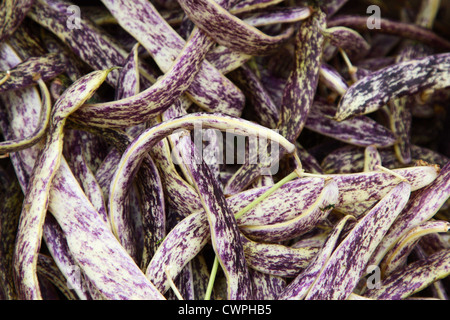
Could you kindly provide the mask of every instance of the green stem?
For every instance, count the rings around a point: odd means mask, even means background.
[[[297,177],[298,177],[298,175],[295,171],[290,174],[275,184],[260,196],[245,207],[242,209],[236,214],[235,213],[235,218],[238,219],[261,202],[286,183],[292,180]]]
[[[265,199],[282,186],[297,177],[298,177],[298,173],[294,171],[290,174],[275,184],[260,196],[238,212],[235,216],[235,219],[238,219]],[[219,260],[216,254],[214,261],[210,277],[205,295],[205,300],[210,300],[211,295],[219,265]]]
[[[206,300],[210,300],[211,295],[213,288],[216,275],[218,270],[219,262],[218,258],[216,255],[215,257],[209,280],[205,295],[204,299]]]

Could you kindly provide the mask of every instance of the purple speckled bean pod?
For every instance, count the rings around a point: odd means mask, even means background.
[[[230,8],[230,12],[234,14],[243,13],[260,9],[275,5],[283,1],[284,0],[240,0]]]
[[[388,105],[389,106],[390,124],[391,129],[398,139],[398,142],[393,146],[398,159],[401,163],[406,164],[410,163],[412,159],[411,150],[411,138],[412,116],[411,105],[415,104],[412,96],[408,96],[390,101]],[[426,57],[427,54],[432,54],[421,44],[407,44],[397,57],[396,61],[397,63],[420,58]]]
[[[272,98],[272,99],[276,105],[281,105],[283,93],[286,81],[283,77],[277,75],[270,71],[266,69],[259,69],[260,75],[261,75],[260,79],[265,88],[268,92]]]
[[[290,284],[279,295],[276,299],[283,300],[300,300],[304,298],[316,280],[318,276],[332,254],[334,249],[338,244],[340,234],[349,219],[354,219],[350,216],[345,216],[336,224],[331,232],[327,237],[325,242],[318,253],[315,256],[305,270],[296,276]]]
[[[144,155],[160,140],[166,137],[178,129],[193,129],[196,124],[200,124],[205,128],[224,129],[234,128],[237,133],[247,135],[254,135],[266,137],[277,140],[282,145],[286,148],[288,152],[292,152],[294,146],[273,131],[264,127],[249,122],[244,120],[224,115],[206,114],[196,113],[176,118],[156,125],[146,130],[130,144],[124,153],[111,183],[110,191],[109,204],[110,213],[113,212],[114,208],[121,205],[122,201],[119,195],[133,179],[142,160]]]
[[[14,278],[20,297],[24,299],[41,299],[36,271],[37,256],[40,246],[42,234],[42,228],[48,203],[49,192],[52,180],[58,168],[62,153],[63,128],[67,117],[77,109],[86,100],[92,95],[105,79],[110,70],[93,72],[81,78],[65,91],[52,109],[50,126],[45,144],[36,161],[23,204],[17,236],[17,240],[14,257]]]
[[[81,28],[67,28],[67,22],[70,21],[70,10],[68,9],[71,4],[67,2],[56,0],[45,1],[41,0],[36,0],[28,13],[29,17],[54,33],[60,39],[71,48],[73,53],[78,56],[95,70],[100,70],[120,65],[128,53],[120,46],[114,38],[102,31],[90,21],[83,18],[79,20]],[[108,77],[108,82],[113,86],[117,85],[118,71],[112,71]]]
[[[278,127],[280,133],[290,141],[295,141],[300,134],[306,122],[310,110],[313,104],[313,100],[318,84],[324,38],[318,28],[325,26],[325,16],[322,12],[318,11],[311,15],[308,19],[303,22],[295,38],[295,63],[293,71],[290,74],[284,89],[281,107],[280,123]]]
[[[246,14],[241,16],[242,21],[254,27],[259,27],[273,24],[284,23],[290,23],[297,22],[303,20],[307,18],[311,15],[312,11],[309,7],[288,7],[286,8],[275,7],[269,8],[259,12]]]
[[[0,43],[6,39],[13,34],[20,25],[33,4],[35,0],[4,0],[0,6]]]
[[[183,174],[183,177],[191,186],[192,184],[191,178],[188,172],[188,169],[181,156],[180,152],[184,149],[178,146],[181,143],[185,143],[189,144],[194,143],[187,139],[181,139],[182,136],[188,134],[188,131],[184,130],[179,130],[181,131],[168,136],[167,140],[170,142],[171,150],[172,162],[177,165]],[[167,121],[174,118],[186,115],[187,113],[186,109],[188,109],[191,103],[188,99],[180,99],[165,111],[162,113],[161,118],[162,121]],[[202,137],[198,140],[202,140],[203,131],[201,128],[197,128],[195,134],[196,134]],[[201,149],[203,154],[203,146]],[[202,132],[200,134],[197,130]]]
[[[163,242],[161,245],[166,249],[159,249],[147,270],[147,273],[152,275],[148,278],[153,280],[156,276],[159,280],[155,283],[161,283],[166,287],[159,287],[160,289],[165,288],[165,291],[168,287],[168,284],[164,282],[164,276],[159,270],[164,270],[164,266],[160,263],[164,263],[165,266],[170,265],[181,269],[187,261],[193,257],[203,246],[208,236],[208,227],[201,232],[196,230],[201,226],[198,224],[202,223],[206,224],[206,220],[199,221],[194,219],[200,219],[205,214],[200,212],[189,216],[191,219],[186,218],[182,224],[177,225],[174,230],[181,230],[179,231],[172,231]],[[259,194],[267,188],[261,188],[262,191],[250,197],[239,198],[239,195],[232,199],[228,199],[228,204],[233,212],[238,212],[242,206],[247,204]],[[264,267],[261,261],[258,264],[254,258],[259,255],[257,249],[254,255],[248,255],[247,260],[250,264],[255,260],[255,265],[259,265],[259,268],[266,268],[267,271],[270,268],[276,269],[280,264],[275,261],[273,262],[273,266]],[[195,243],[199,242],[202,245],[194,246],[196,245],[183,246],[184,250],[177,251],[177,245],[165,243],[166,240],[169,243],[172,241],[187,243]],[[261,203],[264,207],[272,205],[270,201],[265,201]],[[302,185],[302,181],[296,180],[291,183],[296,183]],[[278,213],[281,215],[286,214],[282,211],[286,209],[280,209]],[[303,261],[308,258],[303,254],[300,258]],[[292,267],[289,272],[291,274],[295,271],[295,267]],[[173,250],[173,254],[168,254],[166,250]],[[296,188],[288,187],[293,192],[295,192]],[[287,272],[289,271],[279,269],[279,272]],[[248,247],[244,242],[244,249]],[[312,252],[311,249],[307,249],[307,252]],[[173,275],[176,275],[176,268]],[[188,236],[191,240],[187,241]],[[315,179],[319,181],[323,179]],[[288,212],[291,208],[287,208]],[[183,232],[182,237],[180,232]],[[200,216],[196,218],[197,214]],[[173,259],[171,260],[164,260],[166,259]],[[264,212],[267,210],[261,210]],[[192,225],[189,227],[186,225]],[[282,255],[280,254],[280,260]],[[183,229],[190,230],[186,231]],[[195,246],[196,250],[193,249]],[[267,259],[262,260],[267,261]]]
[[[241,231],[249,238],[255,240],[267,242],[275,242],[293,239],[311,230],[319,223],[326,218],[336,203],[338,198],[338,191],[337,184],[333,181],[326,182],[319,195],[311,205],[300,211],[292,219],[281,222],[269,223],[262,225],[250,225],[240,226]]]
[[[188,216],[178,223],[166,236],[156,251],[146,269],[145,273],[147,277],[156,287],[160,292],[165,293],[169,288],[169,283],[166,275],[164,271],[170,265],[170,274],[174,277],[182,270],[184,266],[198,254],[208,241],[210,236],[208,221],[204,211],[198,211]]]
[[[331,66],[329,64],[323,63],[320,68],[320,76],[319,81],[325,85],[325,86],[339,94],[342,95],[345,93],[348,88],[347,82],[345,80],[337,71],[336,69],[335,69]]]
[[[339,26],[326,29],[325,33],[329,38],[330,43],[336,47],[344,50],[352,61],[357,61],[364,58],[368,53],[370,48],[370,44],[356,31],[346,27]]]
[[[391,99],[414,94],[429,88],[437,89],[450,86],[450,77],[448,73],[450,69],[450,54],[444,53],[429,56],[421,59],[416,59],[398,63],[376,71],[352,85],[342,97],[339,103],[336,118],[339,122],[351,116],[369,113],[377,110],[387,103]],[[377,90],[382,87],[384,90]]]
[[[401,36],[401,37],[419,41],[429,46],[448,50],[450,47],[450,41],[437,35],[437,34],[425,28],[413,24],[389,20],[381,17],[378,20],[381,26],[373,31],[391,35]],[[341,15],[343,16],[336,16],[328,21],[328,27],[342,26],[362,31],[367,30],[367,16]]]
[[[192,180],[201,200],[203,208],[205,211],[210,229],[212,245],[227,280],[227,299],[238,300],[252,299],[252,290],[249,272],[244,254],[243,246],[238,228],[237,223],[228,205],[219,183],[213,175],[204,161],[199,161],[198,155],[192,147],[194,145],[182,144],[183,148],[191,148],[182,153],[183,158],[189,168],[189,172]],[[189,153],[194,153],[193,158],[186,157]],[[191,139],[188,135],[182,139]]]
[[[95,177],[98,183],[101,188],[104,195],[105,201],[108,202],[109,194],[109,186],[113,175],[117,167],[117,165],[120,160],[121,154],[118,150],[114,148],[108,154],[100,165],[98,169],[95,174]]]
[[[330,174],[334,174],[355,173],[360,172],[364,170],[364,148],[355,146],[348,145],[337,149],[331,152],[322,160],[321,165],[325,173]],[[383,160],[383,165],[388,168],[392,168],[389,166]]]
[[[1,113],[1,117],[0,125],[5,139],[10,140],[21,140],[33,135],[35,130],[39,125],[39,116],[42,102],[38,91],[35,87],[31,87],[20,90],[4,92],[0,97],[5,109]],[[18,181],[23,192],[26,192],[28,183],[37,153],[40,147],[36,145],[26,149],[12,153],[10,157]],[[14,223],[14,230],[17,229],[18,222],[11,216],[6,223],[2,218],[2,259],[5,264],[12,263],[13,259],[14,248],[8,248],[11,240],[9,233],[12,230],[8,223]],[[0,47],[1,54],[0,65],[3,68],[8,69],[13,67],[21,62],[21,60],[16,52],[9,46],[5,42]],[[11,264],[7,267],[11,273],[8,278],[10,283],[3,287],[5,295],[17,298],[18,294],[14,286],[13,268]],[[12,197],[3,204],[7,207],[12,202],[16,201],[17,197]],[[23,202],[23,197],[19,203],[16,203],[16,210],[20,208]],[[12,208],[3,217],[5,218],[14,213]],[[10,195],[10,190],[6,190],[5,196]],[[2,273],[5,274],[3,268],[6,266],[2,263]],[[11,184],[11,189],[14,185],[15,184]]]
[[[441,169],[436,179],[429,185],[414,193],[398,219],[393,225],[374,253],[371,259],[371,264],[378,264],[384,256],[395,244],[408,230],[422,222],[426,221],[435,215],[435,214],[442,206],[446,202],[450,195],[450,162]]]
[[[426,258],[413,262],[405,267],[394,272],[380,282],[380,289],[374,288],[365,292],[364,296],[379,300],[399,300],[404,299],[425,288],[435,281],[444,278],[450,274],[450,250],[448,249],[437,252]]]
[[[321,166],[315,157],[310,154],[304,147],[297,142],[296,145],[297,149],[297,153],[300,159],[302,164],[302,168],[307,172],[311,173],[315,173],[322,174],[323,170]]]
[[[164,182],[164,187],[165,193],[169,197],[168,202],[172,204],[177,206],[178,210],[185,216],[187,216],[201,207],[201,204],[197,196],[194,188],[183,179],[171,168],[169,171],[163,174],[161,178]],[[183,207],[178,205],[183,202]]]
[[[153,57],[163,72],[168,72],[185,45],[185,41],[162,18],[150,2],[140,0],[126,1],[120,1],[102,0],[103,4],[107,7],[116,18],[121,26],[136,38],[147,50]],[[231,115],[240,115],[244,104],[244,98],[241,92],[226,78],[222,75],[209,64],[210,63],[200,63],[198,75],[194,78],[192,83],[186,93],[198,104],[208,111],[227,113]],[[195,29],[191,37],[197,39],[205,44],[204,49],[211,48],[214,43],[211,39]]]
[[[43,238],[49,251],[58,267],[67,278],[67,282],[75,292],[80,300],[90,300],[91,297],[85,283],[82,279],[73,277],[73,274],[76,270],[77,264],[67,244],[67,241],[63,232],[55,219],[52,215],[47,215],[43,228]]]
[[[143,271],[146,268],[157,247],[157,241],[165,235],[166,221],[165,213],[166,209],[166,205],[164,201],[164,195],[162,182],[157,167],[149,156],[145,161],[146,167],[140,169],[138,181],[138,197],[141,208],[141,214],[143,233],[143,250],[140,264]]]
[[[373,206],[379,201],[377,200],[367,200],[369,201],[364,201],[356,203],[346,204],[341,205],[335,209],[337,210],[337,211],[347,215],[351,215],[355,217],[359,217],[363,215],[373,208]]]
[[[339,51],[338,48],[337,48],[330,43],[328,39],[326,39],[324,43],[323,52],[322,51],[323,60],[324,62],[328,62],[336,56]]]
[[[263,273],[253,269],[250,269],[250,272],[253,289],[253,299],[258,300],[275,300],[278,294],[283,290],[286,285],[286,281],[284,278]]]
[[[403,182],[388,193],[382,200],[361,219],[356,224],[333,252],[311,288],[305,298],[307,300],[326,299],[339,300],[346,299],[353,291],[364,272],[371,255],[374,250],[405,205],[409,198],[411,190],[410,184]]]
[[[42,101],[39,95],[39,91],[34,87],[30,87],[19,90],[4,92],[0,97],[1,100],[6,109],[6,113],[10,121],[2,121],[2,131],[6,140],[22,140],[31,137],[35,134],[35,130],[39,125],[39,119],[36,115],[41,114],[42,105]],[[40,146],[36,145],[18,152],[14,152],[10,156],[12,162],[18,179],[22,189],[25,192],[31,172],[33,169],[36,156]],[[15,50],[5,43],[0,46],[0,65],[2,69],[10,69],[22,61]]]
[[[369,71],[375,71],[379,69],[384,68],[395,63],[396,58],[391,56],[385,57],[381,55],[382,56],[371,58],[367,58],[363,60],[355,62],[354,66],[358,68],[359,69],[363,69]]]
[[[175,277],[178,271],[182,269],[205,245],[209,236],[209,230],[206,217],[203,210],[200,206],[199,209],[178,223],[167,236],[157,250],[147,269],[147,275],[163,293],[169,288],[167,280],[163,271],[167,266],[171,266],[172,273]],[[252,210],[241,218],[252,221],[251,216],[260,213],[266,213],[265,207],[271,210],[277,210],[277,215],[281,217],[296,213],[294,209],[303,203],[297,204],[295,198],[291,198],[289,204],[277,209],[273,208],[270,197],[264,201],[259,204],[263,209],[260,211],[256,209]],[[228,205],[233,212],[236,213],[265,191],[268,187],[262,187],[257,190],[249,191],[237,195],[232,198],[227,199]],[[323,179],[317,179],[303,178],[307,181],[295,180],[288,183],[279,189],[280,192],[273,193],[279,195],[285,193],[288,189],[293,195],[300,191],[299,195],[303,195],[301,187],[307,187],[310,192],[314,191],[313,185],[306,182],[322,182]],[[255,256],[250,254],[246,257],[248,264],[253,262],[261,268],[276,270],[278,265],[279,273],[281,264],[274,260],[273,264],[266,267],[260,262],[268,259],[256,261],[258,257],[258,251],[253,250]],[[309,257],[315,249],[306,249],[298,251],[290,251],[286,249],[282,252],[291,252],[289,257],[296,256],[303,261]],[[259,244],[249,241],[244,242],[244,252]],[[295,272],[295,267],[291,269],[283,271],[291,274]],[[283,264],[287,266],[293,264],[286,264],[289,259]],[[279,254],[280,260],[283,254]],[[182,250],[178,250],[180,245]],[[253,245],[247,248],[249,244]]]
[[[381,171],[366,172],[350,174],[337,174],[325,175],[323,176],[332,178],[338,183],[339,191],[339,198],[336,207],[338,207],[342,204],[346,204],[362,202],[372,200],[378,200],[382,198],[396,186],[400,183],[401,179],[389,173]],[[395,169],[391,170],[403,177],[410,183],[412,192],[430,185],[437,178],[439,170],[434,166],[420,166]]]
[[[195,24],[217,42],[236,51],[254,55],[263,55],[272,52],[290,38],[293,33],[293,28],[289,27],[282,33],[276,36],[270,36],[247,24],[234,16],[221,6],[214,1],[200,0],[184,0],[178,2],[184,11]]]
[[[246,97],[247,101],[250,105],[252,112],[252,118],[260,124],[269,128],[275,128],[279,120],[279,112],[278,108],[275,104],[257,76],[253,72],[250,67],[244,65],[230,74],[231,79],[238,85]]]
[[[305,269],[320,249],[314,247],[292,248],[284,245],[259,242],[252,241],[244,236],[241,236],[242,238],[245,256],[248,264],[252,269],[268,274],[284,277],[294,277],[300,273],[302,269]]]
[[[313,247],[321,248],[324,244],[330,232],[331,231],[325,230],[320,230],[317,228],[314,233],[313,231],[309,234],[301,236],[297,239],[292,240],[292,244],[291,246],[292,248]]]
[[[193,212],[200,210],[201,206],[201,203],[194,188],[184,179],[180,176],[171,158],[171,151],[167,139],[162,140],[152,148],[151,155],[161,172],[161,179],[164,187],[164,191],[168,204],[176,208],[177,208],[179,214],[186,216],[190,215]],[[184,204],[183,206],[179,206],[180,202]]]
[[[224,187],[224,191],[227,196],[233,195],[243,190],[246,188],[259,177],[261,176],[263,172],[268,168],[262,167],[261,164],[253,164],[246,162],[228,179]]]
[[[59,54],[50,53],[39,57],[32,57],[26,60],[9,71],[10,75],[9,79],[0,85],[0,92],[11,90],[16,90],[36,84],[38,78],[40,78],[44,81],[50,80],[62,73],[63,73],[66,63]],[[0,72],[0,79],[6,75],[6,71]]]
[[[308,129],[347,143],[358,146],[368,146],[373,145],[379,147],[388,147],[394,145],[396,138],[392,132],[382,125],[368,117],[364,116],[359,116],[339,122],[332,118],[335,112],[334,106],[329,105],[319,102],[315,102],[306,121],[305,125]]]
[[[50,120],[51,104],[51,99],[50,94],[43,80],[38,80],[38,84],[41,90],[42,102],[42,109],[40,113],[38,126],[35,129],[33,133],[29,136],[22,138],[13,139],[5,141],[0,142],[0,154],[4,154],[12,152],[15,152],[29,148],[38,143],[43,137],[48,126]]]
[[[89,169],[95,174],[98,168],[104,159],[107,155],[109,150],[107,144],[104,140],[99,137],[92,134],[86,131],[80,131],[80,135],[82,148],[84,157],[85,157],[86,163]]]
[[[156,125],[146,130],[129,145],[126,151],[123,155],[114,179],[111,183],[110,195],[113,195],[123,189],[121,186],[128,185],[133,178],[140,162],[143,156],[147,152],[159,141],[179,129],[183,129],[190,130],[195,128],[195,125],[201,125],[205,129],[217,129],[221,130],[234,129],[237,134],[256,136],[269,139],[277,142],[285,148],[288,153],[295,151],[295,146],[290,143],[274,131],[242,119],[223,115],[199,113],[194,113],[167,121]],[[110,197],[110,211],[115,205],[120,204]]]
[[[189,86],[195,78],[196,73],[199,72],[199,67],[212,43],[208,43],[207,39],[199,33],[193,33],[181,53],[173,64],[169,71],[150,87],[138,94],[115,101],[95,104],[87,104],[78,110],[78,111],[72,118],[74,121],[102,127],[127,127],[145,122],[153,118],[171,106],[184,92]]]
[[[12,35],[8,39],[7,43],[13,47],[23,61],[31,57],[36,57],[44,55],[47,53],[39,41],[36,39],[32,29],[28,24],[22,23]]]
[[[429,255],[443,249],[448,249],[450,248],[450,244],[448,241],[448,234],[428,234],[423,237],[419,244],[420,249],[424,252],[425,255]]]
[[[222,163],[223,161],[221,152],[223,145],[223,136],[221,132],[217,130],[211,129],[207,129],[194,133],[194,143],[198,149],[196,150],[201,150],[202,157],[216,179],[219,179]],[[199,133],[199,137],[195,136]],[[200,143],[202,140],[203,144]]]
[[[164,213],[165,207],[164,196],[168,198],[169,206],[177,207],[178,213],[182,216],[187,216],[202,207],[194,187],[179,176],[171,157],[176,155],[173,151],[169,155],[168,142],[169,139],[175,145],[180,142],[177,136],[173,134],[155,145],[151,150],[152,156],[162,173],[158,181],[159,189],[161,193],[159,197],[150,197],[144,204],[146,206],[144,213],[144,227],[147,231],[144,240],[144,250],[141,265],[144,271],[148,265],[152,256],[158,248],[158,244],[165,235],[162,224],[157,222],[164,220],[164,214],[160,214],[157,220],[153,215],[145,214],[145,212],[155,212],[155,206],[161,208],[161,213]],[[162,118],[169,117],[179,114],[185,114],[183,107],[191,103],[187,99],[180,99],[162,114]],[[181,159],[180,166],[185,173],[184,176],[188,176],[188,170]],[[156,185],[155,179],[143,179],[145,183]],[[148,198],[148,192],[141,195]],[[181,202],[190,205],[179,206]]]
[[[274,192],[254,208],[250,210],[237,219],[238,223],[241,227],[256,225],[270,225],[285,222],[293,219],[313,206],[319,197],[324,187],[324,179],[305,177],[301,179],[296,179],[285,184]],[[240,192],[227,198],[230,207],[236,213],[238,212],[251,202],[268,190],[270,186],[256,188]]]
[[[295,141],[300,134],[306,122],[309,111],[312,105],[319,78],[319,70],[321,63],[321,56],[324,39],[323,35],[318,31],[319,25],[325,25],[325,15],[318,11],[304,21],[295,38],[295,66],[288,79],[284,89],[282,98],[280,120],[277,127],[281,135],[290,141]],[[227,183],[224,189],[227,195],[234,194],[242,190],[249,185],[267,169],[261,164],[247,164],[242,165]],[[303,61],[308,61],[308,63],[303,63]]]
[[[387,276],[396,270],[406,265],[408,256],[424,235],[435,233],[444,233],[450,230],[450,223],[445,221],[426,221],[412,228],[401,237],[393,247],[386,255],[380,265],[381,271],[384,277]]]
[[[404,97],[397,99],[393,100],[388,103],[390,110],[390,126],[391,130],[397,138],[398,142],[394,145],[394,149],[398,159],[401,163],[406,164],[410,163],[412,159],[411,152],[411,144],[410,140],[412,121],[412,113],[410,109],[409,105],[411,101],[410,97]]]
[[[181,12],[181,18],[180,25],[178,29],[178,33],[184,38],[182,39],[187,39],[193,30],[195,26],[195,24],[187,17],[181,9],[180,14]],[[170,22],[166,20],[167,19],[164,19],[168,22]]]
[[[51,283],[69,300],[77,300],[76,295],[71,291],[67,285],[67,281],[66,279],[60,270],[51,257],[41,253],[40,252],[38,256],[37,267],[37,271],[40,276],[45,278]]]
[[[179,291],[184,300],[194,300],[195,294],[193,279],[193,272],[191,260],[182,271],[182,273],[176,278],[174,282],[176,287]]]
[[[49,52],[60,55],[65,64],[64,67],[64,74],[68,76],[71,81],[74,82],[83,75],[83,71],[85,66],[81,60],[77,56],[72,53],[68,47],[63,44],[50,32],[46,32],[43,36],[43,40],[46,48]]]
[[[90,292],[95,292],[103,298],[118,299],[138,297],[148,299],[159,299],[163,298],[148,281],[139,269],[121,247],[108,228],[104,224],[100,217],[82,191],[63,158],[50,190],[49,209],[62,226],[68,242],[69,247],[78,265],[92,282],[95,287]],[[34,87],[21,90],[3,93],[2,98],[7,103],[8,111],[12,116],[12,120],[7,128],[2,120],[2,129],[8,139],[30,135],[37,124],[37,119],[35,115],[39,114],[39,110],[41,103],[38,92]],[[28,149],[12,154],[11,159],[23,190],[27,190],[29,180],[39,148],[33,147]],[[10,68],[20,62],[14,53],[6,54],[7,59],[0,60]],[[78,246],[78,240],[86,238],[89,246]],[[102,263],[93,268],[98,263],[94,261],[101,256]],[[93,248],[100,249],[103,254],[96,252]],[[104,278],[105,274],[111,275],[109,279]],[[95,226],[100,226],[95,230],[91,229]],[[92,221],[88,225],[84,221]],[[129,279],[134,279],[130,284]],[[54,187],[57,183],[59,188]]]
[[[348,1],[349,0],[326,0],[328,1],[324,1],[321,5],[322,10],[327,14],[327,18],[329,18],[333,16],[336,12],[338,12],[341,7],[345,5]]]
[[[65,44],[72,50],[70,52],[65,48],[61,50],[73,55],[77,56],[95,70],[100,70],[122,65],[123,61],[127,57],[128,53],[115,38],[111,36],[97,26],[83,15],[76,21],[80,23],[80,27],[68,28],[67,24],[72,21],[71,18],[72,11],[70,2],[55,0],[44,1],[40,0],[36,0],[28,14],[29,17],[53,33]],[[157,77],[156,73],[146,62],[141,61],[140,69],[142,74],[142,79],[147,87],[154,82]],[[107,80],[110,85],[116,87],[119,71],[112,71],[108,76]],[[70,71],[69,76],[75,75]]]
[[[214,47],[207,53],[206,58],[219,72],[225,75],[245,64],[252,56],[241,52],[237,52],[230,49],[224,46],[219,45]]]
[[[325,173],[356,173],[364,170],[364,148],[353,146],[348,146],[339,148],[327,155],[322,161],[321,165]],[[413,161],[421,160],[433,164],[437,164],[440,166],[444,166],[450,159],[429,149],[415,145],[411,146],[412,157]],[[381,149],[377,151],[380,153],[383,166],[390,169],[402,167],[403,166],[397,159],[393,150],[387,149]]]
[[[415,145],[411,145],[411,148],[412,158],[414,161],[421,160],[427,162],[431,164],[436,164],[442,167],[444,167],[450,160],[450,158],[442,154],[427,148],[421,146]]]
[[[104,195],[101,188],[96,179],[95,176],[88,166],[80,143],[81,141],[81,136],[79,131],[72,130],[67,132],[65,139],[63,154],[68,162],[71,169],[77,180],[82,187],[87,197],[104,219],[105,223],[108,221]]]
[[[65,161],[61,161],[61,165],[53,181],[50,196],[49,208],[66,236],[68,246],[77,264],[92,284],[94,289],[101,298],[113,300],[134,299],[156,300],[165,299],[162,295],[143,273],[117,240],[109,228],[86,198]]]
[[[139,43],[136,43],[131,50],[123,65],[119,75],[119,79],[116,88],[114,100],[118,100],[130,97],[139,94],[141,89],[139,73]],[[134,126],[126,128],[126,132],[133,137],[137,135],[145,129],[147,123],[141,123],[141,124]]]
[[[421,9],[396,6],[391,14],[402,22],[379,18],[382,28],[369,31],[367,17],[350,15],[366,7],[343,0],[284,2],[280,0],[100,0],[100,6],[80,7],[66,0],[4,0],[0,8],[0,139],[0,214],[0,298],[92,300],[165,299],[222,299],[330,299],[365,300],[388,299],[448,299],[444,277],[448,277],[449,223],[445,215],[449,202],[445,107],[449,99],[450,41],[444,38],[440,0],[421,0]],[[381,281],[369,286],[371,267],[380,268]],[[7,192],[11,181],[22,189],[22,200]],[[103,73],[96,81],[82,82]],[[15,13],[10,5],[19,4]],[[34,5],[20,9],[29,1]]]
[[[190,261],[180,272],[177,277],[173,277],[170,272],[171,267],[167,268],[165,272],[169,273],[171,280],[171,288],[173,289],[166,292],[165,296],[169,301],[180,300],[193,300],[194,293],[192,285],[192,269]],[[176,290],[177,292],[173,291]]]
[[[110,216],[119,220],[112,220],[117,229],[114,229],[127,245],[135,260],[140,262],[141,268],[145,268],[148,264],[156,248],[156,242],[165,235],[165,207],[162,183],[156,166],[151,157],[146,157],[145,162],[146,166],[139,171],[139,175],[137,192],[138,210],[140,210],[139,224],[137,225],[130,207],[126,205],[119,207],[117,212],[110,212]],[[138,44],[134,46],[126,60],[119,76],[119,81],[116,91],[116,99],[125,99],[133,96],[139,93],[140,89],[139,75]],[[138,134],[146,128],[142,124],[136,126],[127,128],[127,133],[133,136]],[[136,229],[142,223],[142,238],[143,244],[141,255],[138,243],[139,238],[140,238]],[[124,191],[124,204],[128,202],[129,192],[136,190],[129,186]],[[126,137],[128,141],[131,141],[131,137]]]
[[[99,173],[99,180],[102,189],[108,198],[109,208],[109,219],[112,231],[120,241],[127,249],[136,261],[140,260],[140,243],[143,239],[144,250],[142,256],[142,263],[146,264],[154,249],[156,241],[164,236],[165,232],[165,216],[164,212],[165,208],[163,190],[162,184],[157,167],[153,160],[149,155],[145,155],[141,160],[142,164],[137,175],[136,189],[132,189],[134,181],[130,180],[123,184],[121,189],[111,195],[110,188],[112,177],[111,172],[107,172],[108,168],[114,168],[113,173],[118,170],[118,162],[116,158],[120,159],[121,154],[131,142],[133,138],[126,133],[113,129],[105,129],[95,128],[93,132],[103,137],[111,144],[118,149],[119,153],[112,152],[108,155],[104,164],[100,169]],[[139,203],[134,209],[140,210],[137,215],[133,215],[130,206],[130,200],[129,196],[136,196],[137,193],[138,199],[134,198],[130,199]],[[114,203],[113,207],[110,203]],[[134,191],[136,192],[130,195]]]
[[[432,296],[435,297],[434,299],[448,300],[448,296],[445,288],[443,285],[443,281],[438,280],[429,285],[429,287]],[[427,251],[422,245],[423,240],[414,248],[415,260],[420,260],[425,259],[429,256],[441,250],[445,251],[445,250],[450,248],[448,246],[444,246],[437,250]],[[437,234],[427,234],[424,238],[431,237],[438,238],[441,237]],[[412,297],[408,297],[407,300],[415,298]],[[432,299],[434,298],[429,298]]]
[[[370,171],[374,171],[378,169],[379,168],[377,167],[382,165],[382,161],[381,156],[376,147],[374,146],[367,146],[364,150],[364,167],[363,171],[367,172]]]
[[[194,295],[195,299],[200,300],[204,300],[205,295],[210,276],[209,267],[202,253],[195,255],[195,258],[190,261],[192,268],[193,273]]]
[[[120,71],[117,86],[116,84],[115,99],[113,100],[118,100],[136,95],[140,92],[139,73],[139,65],[138,56],[139,42],[133,48],[130,53],[125,60],[121,70]]]

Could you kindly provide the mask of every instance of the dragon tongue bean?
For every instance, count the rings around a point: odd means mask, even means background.
[[[0,299],[131,300],[222,300],[316,300],[320,299],[353,300],[445,300],[450,296],[449,270],[450,92],[450,39],[446,1],[434,0],[400,1],[312,0],[102,0],[88,5],[78,0],[2,0],[0,12]]]

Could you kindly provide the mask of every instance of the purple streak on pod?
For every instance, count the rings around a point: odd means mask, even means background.
[[[353,291],[364,272],[371,255],[409,199],[411,188],[408,183],[402,182],[389,193],[355,225],[335,250],[320,273],[314,285],[313,285],[305,298],[306,300],[346,299]]]

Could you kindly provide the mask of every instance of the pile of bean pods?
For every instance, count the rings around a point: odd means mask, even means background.
[[[103,0],[96,2],[53,0],[2,0],[0,14],[0,300],[64,299],[75,300],[170,299],[199,300],[308,300],[449,299],[450,291],[450,158],[450,2],[437,0],[385,1],[327,0]]]

